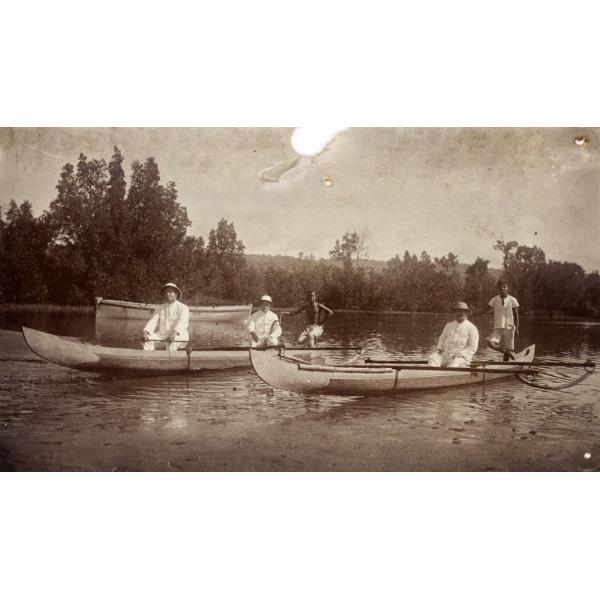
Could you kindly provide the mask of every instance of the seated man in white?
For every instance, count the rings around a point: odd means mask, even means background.
[[[144,350],[154,350],[158,347],[166,346],[169,351],[175,351],[186,346],[189,339],[188,329],[189,317],[189,308],[180,301],[182,294],[181,290],[173,283],[168,283],[163,286],[166,302],[156,308],[154,313],[144,328]]]
[[[251,315],[248,325],[248,330],[251,336],[251,345],[254,347],[258,346],[277,345],[282,332],[277,314],[271,311],[272,300],[269,295],[263,295],[260,300],[261,304],[260,309]]]
[[[446,324],[439,339],[436,352],[429,356],[428,361],[429,366],[448,367],[467,367],[471,361],[478,348],[479,334],[476,326],[468,320],[467,316],[470,309],[466,303],[458,301],[453,308],[456,312],[456,319]]]

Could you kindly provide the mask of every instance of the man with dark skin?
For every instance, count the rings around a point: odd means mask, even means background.
[[[318,302],[316,293],[310,289],[306,296],[306,302],[301,305],[297,310],[290,312],[282,313],[290,316],[294,316],[304,312],[308,321],[308,325],[298,338],[298,343],[302,344],[308,339],[310,348],[315,347],[318,339],[323,333],[323,326],[326,319],[335,313],[323,304]]]
[[[519,304],[516,298],[508,294],[509,287],[507,281],[501,278],[497,283],[500,294],[490,300],[487,311],[483,311],[477,314],[494,311],[494,323],[493,330],[488,340],[488,346],[492,349],[503,353],[504,361],[514,360],[514,352],[515,348],[514,344],[515,336],[519,334]]]

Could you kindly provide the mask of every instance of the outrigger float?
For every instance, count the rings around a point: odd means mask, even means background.
[[[507,362],[491,361],[473,361],[470,366],[458,368],[428,366],[426,360],[380,360],[367,358],[348,366],[314,365],[286,353],[285,349],[274,350],[250,349],[252,365],[258,377],[271,387],[301,393],[362,396],[400,393],[406,391],[427,390],[477,384],[513,377],[530,386],[546,390],[566,389],[582,382],[594,372],[595,362],[534,361],[535,345],[531,345],[515,355],[515,359]],[[559,374],[553,375],[545,370],[549,367],[583,368],[585,372],[574,380]],[[549,375],[555,384],[545,383]]]
[[[23,326],[22,331],[26,343],[33,352],[47,361],[66,367],[79,370],[109,373],[143,374],[170,374],[199,372],[209,370],[218,370],[247,368],[251,366],[248,347],[225,346],[215,347],[201,347],[188,343],[185,350],[171,351],[165,350],[145,351],[141,349],[118,348],[89,344],[65,338],[29,328]],[[324,346],[315,349],[303,348],[290,349],[291,355],[301,360],[316,359],[322,351],[336,349],[331,347]]]

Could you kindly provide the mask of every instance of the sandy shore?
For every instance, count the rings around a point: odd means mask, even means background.
[[[598,429],[597,414],[586,414],[587,424],[566,439],[548,434],[543,430],[524,430],[501,420],[492,424],[476,416],[458,422],[451,412],[433,422],[422,422],[417,418],[408,420],[387,405],[380,410],[363,410],[370,399],[353,399],[331,411],[266,420],[231,418],[198,419],[179,428],[142,426],[142,418],[133,403],[98,397],[92,385],[98,376],[59,367],[40,360],[28,349],[19,333],[0,330],[0,470],[32,471],[90,470],[97,471],[397,471],[515,471],[594,470],[600,465],[600,440],[591,434]],[[583,456],[590,452],[592,460]]]

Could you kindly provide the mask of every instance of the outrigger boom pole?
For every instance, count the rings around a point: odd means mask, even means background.
[[[527,362],[515,361],[474,361],[470,363],[472,367],[465,367],[466,370],[471,370],[471,368],[477,368],[491,366],[556,366],[586,368],[595,368],[596,364],[589,359],[585,362],[540,361]],[[394,367],[394,365],[410,367],[410,365],[427,365],[428,360],[382,360],[366,358],[364,362],[369,363],[377,366],[382,365]],[[446,369],[443,367],[427,367],[432,369],[439,368]]]

